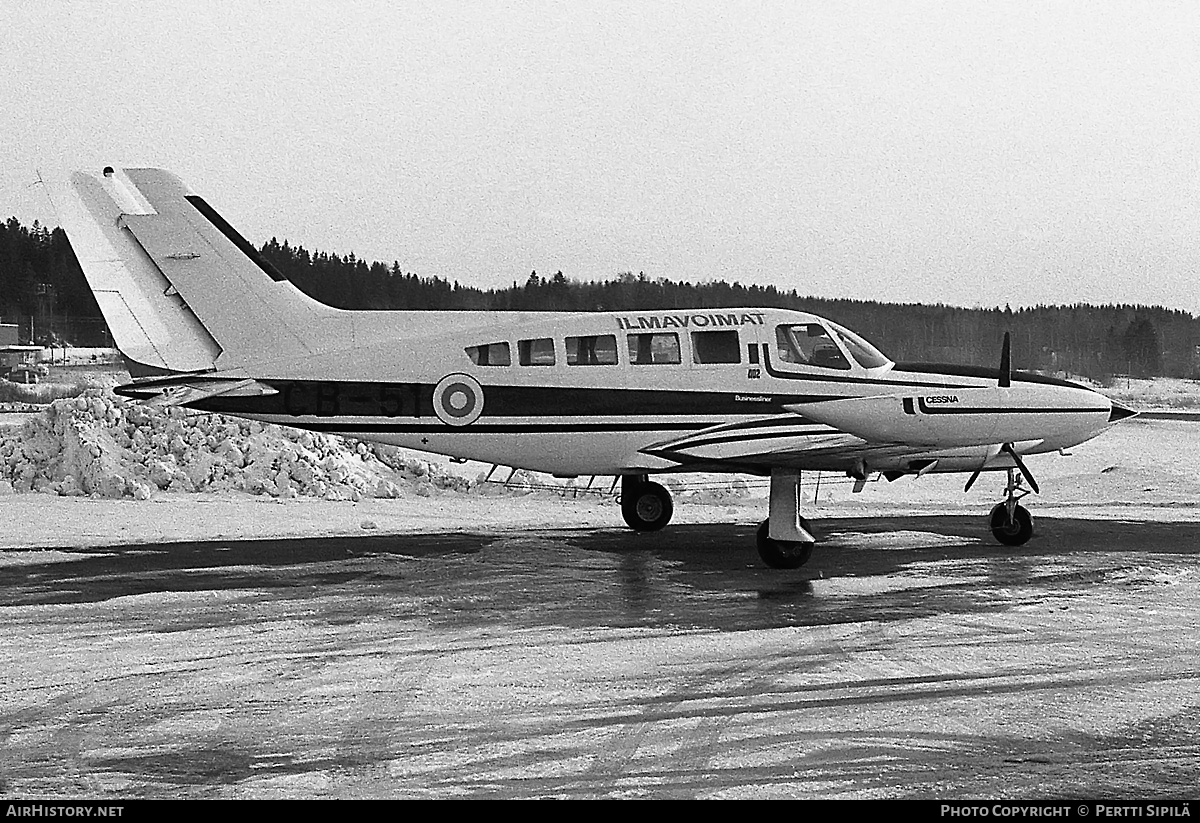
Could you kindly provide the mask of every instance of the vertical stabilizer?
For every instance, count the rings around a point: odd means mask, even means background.
[[[183,372],[213,369],[222,349],[186,305],[170,294],[171,284],[133,237],[119,226],[122,215],[136,206],[117,187],[130,188],[126,181],[101,180],[78,172],[69,179],[46,183],[60,223],[67,236],[119,350],[135,366],[146,372]],[[150,211],[148,204],[135,204],[142,214]]]
[[[78,172],[64,182],[48,184],[55,209],[121,352],[146,372],[181,372],[240,369],[253,364],[305,356],[315,350],[322,331],[339,312],[306,296],[281,277],[207,202],[189,192],[177,177],[160,169],[108,169],[96,176]]]

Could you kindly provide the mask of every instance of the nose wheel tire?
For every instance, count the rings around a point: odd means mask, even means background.
[[[1025,544],[1031,537],[1033,533],[1033,526],[1032,517],[1026,509],[1020,505],[1014,506],[1011,520],[1008,513],[1008,506],[1004,503],[1000,503],[993,508],[990,515],[990,526],[993,536],[1001,543],[1008,546],[1019,546]]]
[[[644,482],[622,491],[621,502],[622,514],[627,524],[636,531],[656,531],[667,525],[673,514],[673,503],[669,491],[658,483]]]
[[[795,569],[801,567],[810,559],[814,546],[813,542],[805,542],[774,540],[769,537],[769,519],[763,521],[757,531],[757,546],[760,557],[767,566],[778,569]],[[805,531],[811,532],[808,522],[801,517],[800,522]]]

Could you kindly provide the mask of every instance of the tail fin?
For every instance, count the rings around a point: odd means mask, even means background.
[[[201,198],[190,193],[177,177],[160,169],[106,169],[99,178],[79,171],[68,180],[49,184],[52,202],[118,347],[136,374],[237,370],[254,363],[305,356],[315,349],[316,331],[339,311],[309,298],[289,283]]]

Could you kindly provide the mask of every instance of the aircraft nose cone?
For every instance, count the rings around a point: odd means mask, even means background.
[[[1112,403],[1109,419],[1110,424],[1130,417],[1134,416],[1138,413],[1116,403]]]

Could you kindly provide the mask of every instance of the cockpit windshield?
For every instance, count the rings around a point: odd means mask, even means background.
[[[856,334],[836,324],[830,323],[833,333],[838,336],[845,348],[863,369],[870,369],[888,365],[891,361],[871,344]]]
[[[853,368],[843,353],[842,348],[865,370],[888,365],[890,361],[869,343],[854,333],[832,323],[814,323],[780,325],[776,327],[776,350],[781,361],[818,367],[847,370]]]

